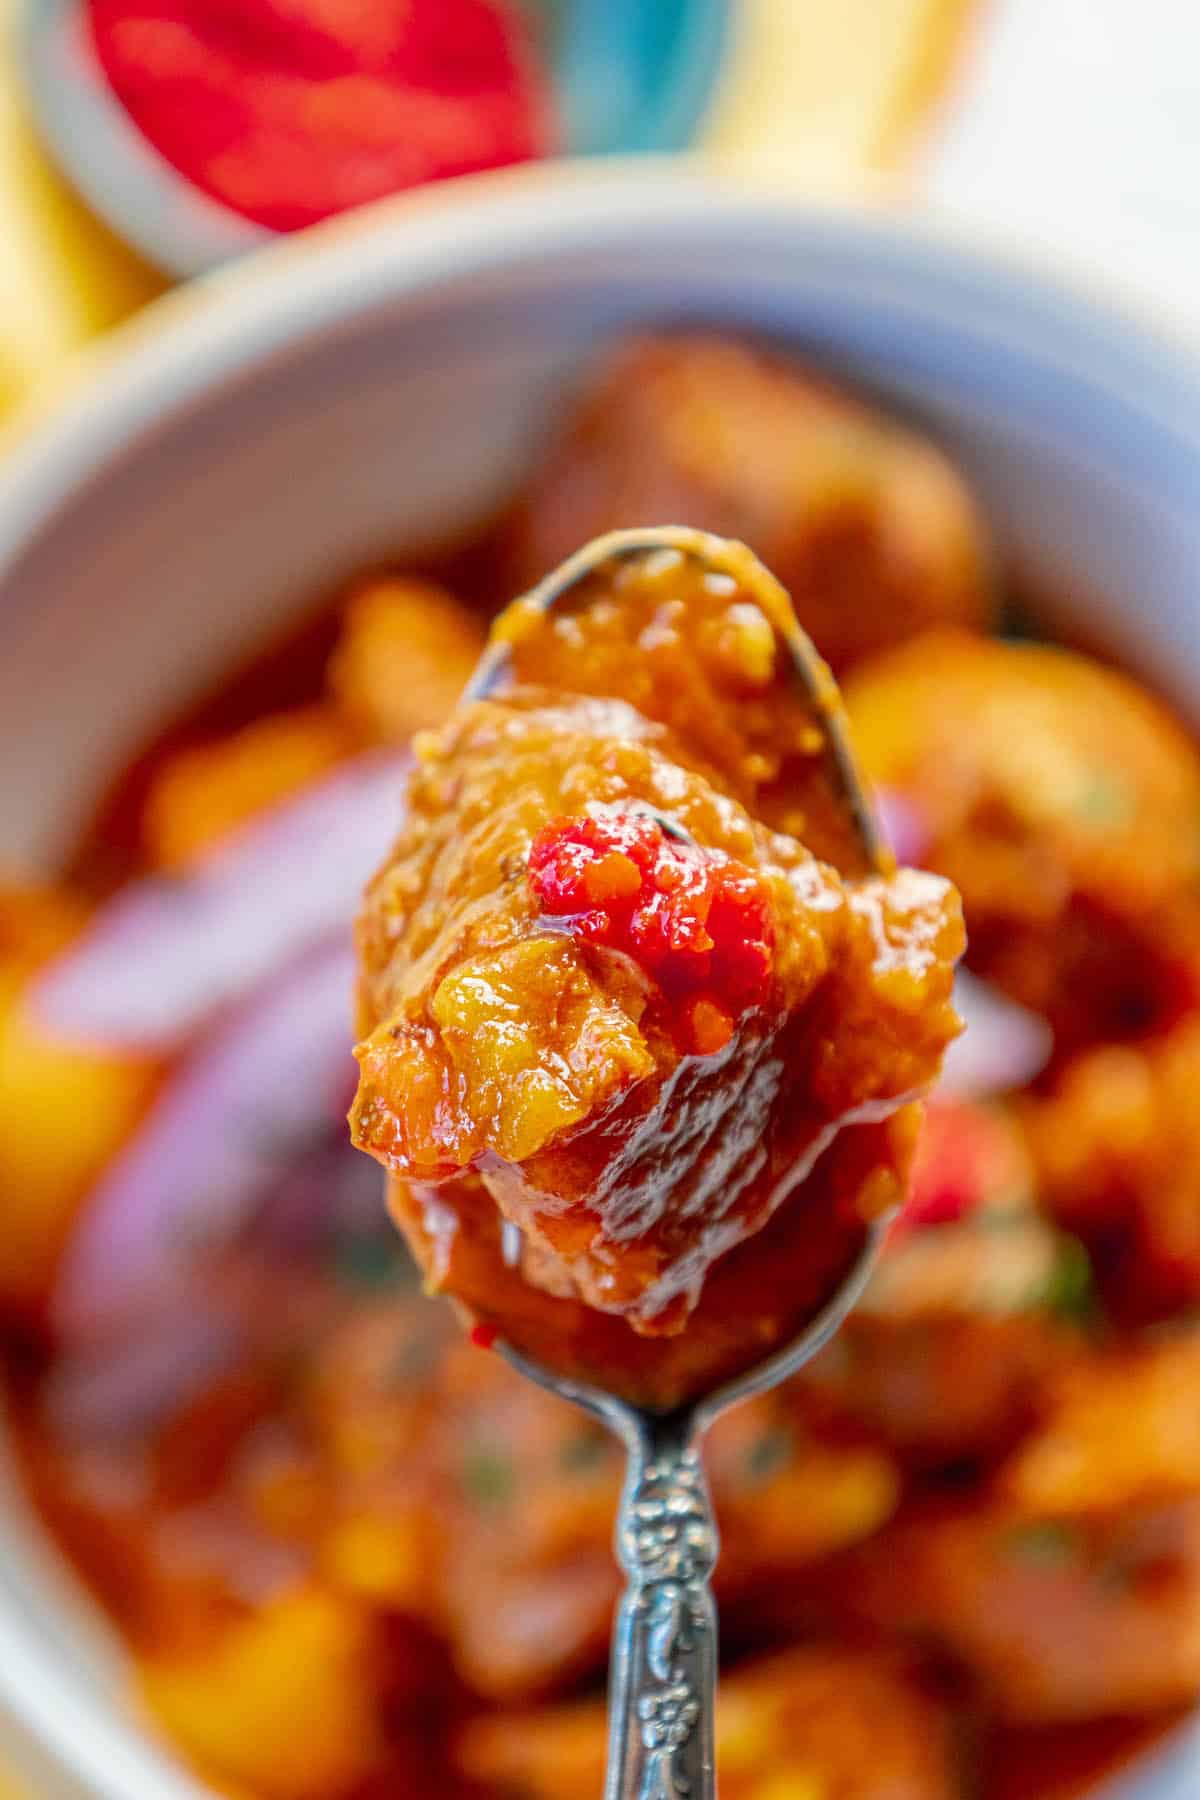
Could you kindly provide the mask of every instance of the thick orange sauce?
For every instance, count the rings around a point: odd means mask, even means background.
[[[844,672],[864,754],[935,829],[923,857],[962,888],[976,969],[1058,1013],[1058,1056],[1022,1104],[944,1106],[922,1157],[966,1134],[933,1196],[942,1224],[898,1239],[864,1305],[805,1380],[725,1418],[706,1447],[724,1543],[718,1574],[725,1653],[719,1775],[730,1800],[873,1799],[904,1776],[914,1800],[1070,1800],[1178,1718],[1200,1690],[1200,1451],[1193,1428],[1197,1374],[1194,1094],[1200,1071],[1194,983],[1196,748],[1141,689],[1073,657],[942,632],[888,655],[921,625],[983,626],[989,614],[985,529],[942,454],[779,356],[708,339],[676,338],[625,351],[567,423],[499,532],[431,570],[450,592],[418,593],[412,570],[353,592],[166,732],[123,778],[80,860],[90,896],[137,870],[178,869],[334,753],[399,740],[451,704],[475,659],[484,615],[599,528],[679,516],[747,536],[789,581],[803,622]],[[219,1787],[278,1800],[460,1800],[598,1790],[603,1664],[616,1580],[609,1537],[621,1459],[614,1444],[458,1334],[442,1309],[405,1294],[401,1242],[379,1216],[377,1179],[331,1117],[329,1145],[292,1144],[277,1199],[334,1194],[361,1174],[370,1234],[341,1220],[308,1251],[249,1234],[196,1272],[187,1307],[99,1355],[37,1334],[56,1250],[95,1171],[133,1131],[170,1067],[142,1073],[35,1039],[15,1008],[30,962],[56,951],[88,916],[78,892],[5,893],[0,946],[0,1119],[0,1180],[5,1377],[33,1499],[130,1644],[139,1691],[171,1741]],[[580,1372],[663,1399],[738,1366],[737,1322],[753,1312],[770,1343],[817,1303],[857,1248],[862,1168],[903,1177],[913,1120],[904,1108],[882,1124],[846,1127],[790,1207],[712,1266],[688,1331],[651,1338],[553,1286],[552,1260],[513,1240],[476,1172],[429,1184],[393,1177],[389,1196],[431,1277],[545,1360],[566,1345]],[[593,693],[643,709],[630,685],[656,660],[674,760],[761,824],[816,848],[822,819],[812,714],[795,716],[786,770],[754,761],[786,738],[785,692],[743,690],[734,736],[720,693],[757,634],[718,671],[669,610],[655,605],[636,661],[614,636]],[[173,1344],[219,1311],[228,1333],[215,1364],[169,1366]],[[1034,739],[1051,744],[1054,775],[1014,810],[1009,776]],[[553,688],[573,650],[567,625],[521,679]],[[967,1167],[984,1192],[963,1215],[945,1197]],[[819,845],[846,885],[846,846]],[[152,1392],[118,1392],[150,1363]]]

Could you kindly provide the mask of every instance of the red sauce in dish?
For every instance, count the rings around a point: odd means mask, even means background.
[[[342,210],[434,180],[529,160],[550,153],[556,137],[549,91],[517,9],[500,0],[376,0],[369,7],[342,0],[90,0],[91,37],[104,75],[140,129],[165,159],[205,193],[249,219],[276,231],[296,230]]]
[[[837,844],[844,805],[830,779],[828,722],[836,694],[813,701],[795,676],[787,629],[749,562],[719,576],[676,550],[607,563],[551,615],[519,602],[497,622],[494,643],[511,648],[487,695],[461,704],[443,731],[417,740],[400,838],[368,889],[358,929],[361,1080],[352,1115],[353,1139],[398,1178],[392,1205],[434,1289],[447,1292],[551,1365],[639,1399],[673,1405],[784,1341],[812,1311],[812,1274],[842,1267],[847,1236],[901,1200],[907,1172],[911,1105],[933,1081],[958,1024],[949,996],[963,937],[957,897],[946,882],[912,870],[848,869],[814,854],[815,834]],[[664,1336],[687,1341],[648,1356],[643,1340]],[[786,815],[791,830],[771,829],[760,807]],[[785,793],[770,792],[782,763],[791,763]]]
[[[757,873],[724,853],[669,835],[663,824],[646,811],[613,808],[601,815],[556,819],[537,834],[528,857],[531,889],[545,913],[570,918],[572,931],[584,940],[625,952],[677,1001],[677,1034],[684,1048],[698,1054],[713,1054],[729,1041],[737,1009],[760,1001],[769,985],[775,931],[769,889]]]

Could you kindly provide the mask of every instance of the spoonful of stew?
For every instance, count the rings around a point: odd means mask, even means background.
[[[607,1800],[709,1800],[717,1622],[709,1586],[718,1545],[698,1445],[722,1409],[789,1376],[827,1341],[859,1296],[903,1197],[924,1094],[959,1028],[950,993],[964,938],[957,894],[942,878],[897,866],[881,840],[854,763],[836,687],[777,582],[743,545],[679,527],[614,533],[584,548],[500,617],[483,660],[448,726],[417,741],[402,834],[368,890],[359,926],[360,1084],[351,1117],[354,1140],[389,1170],[389,1203],[433,1290],[456,1300],[478,1341],[608,1423],[630,1453],[616,1543],[629,1583],[614,1629]]]

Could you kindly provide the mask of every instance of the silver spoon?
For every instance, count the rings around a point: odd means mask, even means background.
[[[616,1554],[628,1582],[615,1619],[609,1682],[609,1737],[605,1800],[712,1800],[715,1793],[713,1723],[717,1659],[717,1618],[710,1583],[720,1542],[700,1454],[702,1436],[722,1411],[789,1378],[830,1340],[860,1297],[875,1266],[892,1215],[883,1215],[867,1227],[863,1250],[833,1296],[798,1337],[756,1366],[681,1408],[663,1414],[645,1410],[601,1390],[561,1377],[498,1338],[495,1347],[520,1373],[603,1421],[627,1447],[628,1467],[616,1523]],[[710,572],[752,577],[789,649],[796,678],[823,720],[830,766],[867,868],[883,873],[892,867],[859,776],[827,668],[792,617],[786,592],[744,546],[696,530],[668,527],[614,532],[591,543],[546,577],[524,600],[530,611],[547,612],[608,562],[668,550],[696,559]],[[486,652],[464,697],[483,698],[504,678],[510,660],[510,645],[499,639]]]
[[[37,124],[60,169],[101,219],[159,269],[172,276],[196,276],[270,241],[273,234],[232,211],[185,180],[142,134],[111,89],[98,64],[89,36],[86,10],[80,0],[21,0],[16,17],[18,58]]]

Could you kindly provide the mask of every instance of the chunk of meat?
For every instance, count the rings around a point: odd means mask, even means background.
[[[458,1207],[462,1175],[476,1173],[508,1226],[523,1234],[514,1257],[527,1281],[646,1334],[679,1333],[697,1306],[710,1268],[767,1225],[780,1206],[802,1210],[818,1193],[860,1224],[898,1198],[900,1139],[869,1136],[932,1081],[957,1023],[950,1001],[951,973],[963,939],[955,899],[943,881],[913,872],[841,875],[798,840],[762,825],[655,715],[660,679],[667,714],[680,715],[679,668],[656,664],[642,705],[519,685],[463,708],[439,739],[424,742],[409,792],[408,827],[369,892],[359,935],[365,1037],[353,1123],[356,1141],[409,1184],[454,1183],[443,1207]],[[578,666],[593,675],[591,649],[607,668],[622,630],[632,665],[645,613],[684,600],[696,635],[750,661],[757,679],[773,680],[779,647],[771,620],[728,580],[714,583],[672,555],[624,568],[620,601],[603,591],[566,617]],[[515,641],[517,681],[530,664],[530,641],[561,648],[561,621],[519,610],[500,632]],[[839,1131],[861,1127],[856,1157],[826,1157]],[[422,1203],[398,1202],[423,1256]],[[743,1323],[759,1355],[766,1340],[758,1307]],[[462,1296],[452,1257],[436,1278]],[[767,629],[773,654],[764,656],[748,614]],[[728,751],[737,781],[744,747],[735,732]]]
[[[955,1023],[947,1000],[958,926],[945,884],[911,872],[847,886],[797,844],[766,833],[620,713],[481,704],[465,714],[409,785],[411,825],[371,893],[361,939],[367,975],[363,998],[375,1028],[360,1053],[363,1072],[356,1122],[362,1144],[399,1173],[426,1181],[482,1165],[492,1186],[505,1184],[509,1215],[566,1259],[591,1304],[618,1311],[630,1300],[607,1256],[608,1243],[638,1243],[648,1262],[638,1286],[649,1290],[669,1272],[672,1213],[701,1214],[718,1196],[725,1212],[754,1181],[761,1191],[746,1204],[773,1210],[772,1190],[796,1163],[824,1146],[831,1126],[871,1108],[879,1117],[928,1084]],[[600,904],[557,925],[531,875],[530,844],[565,805],[582,824],[650,838],[662,868],[641,876],[626,905]],[[738,913],[724,938],[716,914],[729,887],[750,892],[756,916],[749,940]],[[729,1021],[722,1043],[698,1055],[693,1034],[699,998]],[[771,1117],[785,1086],[790,1090],[788,1141],[772,1156]],[[744,1139],[725,1104],[737,1092],[754,1098],[753,1138]],[[753,949],[763,992],[748,992],[733,960]],[[676,849],[659,822],[666,816],[693,840]],[[594,1244],[594,1214],[614,1213]],[[673,1189],[664,1192],[662,1169],[669,1155]],[[727,884],[713,902],[709,877]]]
[[[988,1487],[956,1502],[918,1504],[836,1565],[829,1586],[836,1614],[850,1612],[890,1631],[939,1642],[974,1672],[990,1704],[1007,1719],[1030,1724],[1147,1713],[1189,1703],[1200,1693],[1200,1439],[1194,1402],[1200,1366],[1200,1333],[1190,1329],[1156,1342],[1114,1348],[1055,1372],[1044,1386],[1039,1423],[1013,1450]]]
[[[409,577],[381,577],[361,585],[346,603],[341,634],[327,670],[328,687],[338,707],[370,741],[405,743],[415,732],[441,725],[448,717],[468,681],[483,647],[484,631],[481,619],[436,583]]]
[[[1195,1100],[1200,1077],[1200,1019],[1193,1015],[1159,1038],[1136,1044],[1102,1045],[1069,1061],[1048,1093],[1025,1100],[1021,1110],[1043,1195],[1055,1215],[1090,1244],[1106,1295],[1121,1313],[1150,1319],[1166,1316],[1200,1299],[1200,1121]]]
[[[1181,1326],[1169,1335],[1146,1343],[1117,1347],[1057,1373],[1043,1391],[1041,1429],[1015,1451],[1003,1470],[1002,1490],[1028,1512],[1077,1517],[1112,1516],[1130,1509],[1200,1497],[1200,1410],[1195,1403],[1200,1386],[1200,1329]]]
[[[991,611],[986,527],[961,477],[935,445],[794,360],[728,337],[682,333],[642,338],[619,350],[576,406],[508,522],[502,554],[515,591],[532,584],[582,543],[613,528],[680,521],[752,543],[792,595],[799,619],[835,668],[938,622],[984,626]]]
[[[439,1553],[426,1570],[437,1620],[452,1646],[457,1670],[475,1692],[511,1703],[554,1692],[603,1667],[620,1580],[611,1549],[612,1524],[623,1476],[623,1457],[614,1439],[590,1419],[517,1375],[506,1362],[463,1343],[445,1359],[432,1420],[413,1456],[429,1468]],[[721,1606],[870,1533],[889,1515],[899,1496],[899,1479],[889,1457],[867,1444],[820,1442],[807,1431],[793,1394],[776,1393],[731,1410],[712,1429],[705,1451],[725,1550],[715,1576]]]
[[[1002,1497],[935,1507],[899,1522],[840,1564],[834,1578],[840,1610],[908,1639],[939,1645],[971,1671],[989,1708],[1009,1722],[1043,1724],[1153,1713],[1192,1703],[1200,1692],[1200,1495],[1174,1501],[1142,1505],[1100,1517],[1032,1513]]]
[[[1055,1230],[1034,1206],[1032,1170],[1016,1126],[1000,1108],[935,1099],[928,1105],[908,1203],[859,1306],[802,1378],[913,1462],[938,1464],[997,1457],[1036,1418],[1045,1382],[1053,1371],[1081,1357],[1086,1346],[1080,1331],[1092,1301],[1088,1258],[1078,1241]]]

